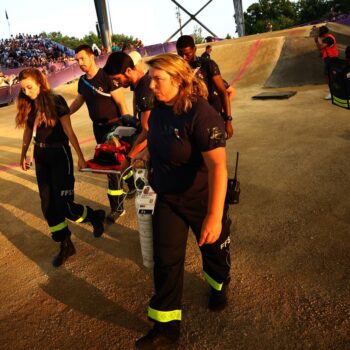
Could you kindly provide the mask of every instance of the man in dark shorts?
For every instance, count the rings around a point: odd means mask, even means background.
[[[187,35],[183,35],[177,40],[176,45],[178,55],[184,58],[194,70],[195,74],[197,74],[203,79],[207,86],[209,95],[208,96],[208,101],[223,117],[225,121],[225,128],[228,139],[232,137],[233,133],[231,110],[230,102],[223,79],[222,78],[219,68],[215,61],[208,59],[204,59],[196,56],[196,48],[193,37]]]
[[[121,124],[121,112],[117,105],[122,106],[123,102],[119,94],[118,89],[106,73],[96,65],[93,52],[90,46],[86,45],[81,45],[75,49],[76,59],[81,69],[85,74],[80,77],[78,84],[78,95],[71,105],[69,110],[72,115],[86,102],[90,118],[93,123],[93,130],[97,144],[106,142],[106,136],[116,127]],[[126,194],[123,190],[120,177],[113,174],[108,174],[108,197],[110,204],[111,211],[107,218],[107,222],[113,223],[121,216],[125,214],[123,203]],[[129,189],[129,193],[135,192],[132,170],[122,178],[127,182]]]
[[[330,69],[338,63],[338,58],[339,54],[338,52],[336,40],[333,35],[329,33],[329,29],[325,26],[321,26],[319,29],[319,34],[315,38],[315,43],[320,52],[325,65],[325,73],[328,79]],[[330,93],[325,97],[326,101],[331,99],[331,95]]]
[[[128,161],[146,147],[147,143],[148,121],[152,107],[153,109],[154,96],[153,92],[150,88],[150,76],[137,66],[138,64],[135,65],[133,60],[127,53],[116,52],[109,55],[104,70],[117,84],[125,88],[130,87],[134,94],[134,113],[139,120],[142,128],[128,155],[127,160]]]

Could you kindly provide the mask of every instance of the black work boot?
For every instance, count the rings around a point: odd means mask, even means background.
[[[180,321],[172,321],[167,323],[162,323],[156,322],[153,328],[144,336],[138,339],[135,344],[136,349],[150,350],[169,349],[174,349],[174,346],[177,345],[180,335]]]
[[[93,227],[93,233],[95,237],[99,237],[103,234],[104,230],[104,223],[105,215],[106,215],[104,210],[94,210],[91,216],[90,221],[90,222]]]
[[[75,247],[74,246],[69,236],[67,236],[64,240],[60,242],[60,250],[57,256],[55,256],[52,262],[53,267],[58,267],[62,265],[68,258],[76,253]]]
[[[228,288],[228,284],[223,284],[221,291],[219,291],[211,287],[210,286],[210,291],[208,307],[211,311],[221,311],[225,309],[228,304],[227,293]]]

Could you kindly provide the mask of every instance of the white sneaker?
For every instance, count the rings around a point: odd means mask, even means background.
[[[330,93],[328,94],[323,98],[326,100],[331,100],[332,98],[331,94]]]

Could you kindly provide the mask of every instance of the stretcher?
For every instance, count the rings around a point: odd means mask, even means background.
[[[79,169],[82,172],[86,172],[100,174],[115,174],[120,175],[122,172],[121,165],[124,161],[128,152],[129,152],[131,148],[131,144],[123,140],[123,137],[129,137],[135,134],[137,128],[131,127],[120,126],[107,135],[105,143],[100,144],[96,145],[95,150],[94,157],[87,161],[87,167]]]

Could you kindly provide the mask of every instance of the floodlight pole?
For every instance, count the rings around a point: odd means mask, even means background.
[[[235,13],[234,15],[236,26],[236,30],[238,34],[239,38],[240,37],[245,35],[245,33],[244,16],[242,4],[242,0],[233,0],[234,9]]]
[[[108,16],[107,11],[106,0],[94,0],[99,26],[103,45],[108,51],[109,53],[111,50],[111,38],[110,33]]]
[[[212,36],[217,37],[216,34],[215,34],[207,28],[204,24],[199,21],[196,17],[202,10],[210,4],[213,0],[209,0],[206,4],[193,15],[182,6],[175,0],[170,0],[177,6],[190,16],[190,19],[183,24],[180,28],[167,39],[166,42],[168,42],[178,33],[192,20],[196,21],[196,22],[211,34]]]

